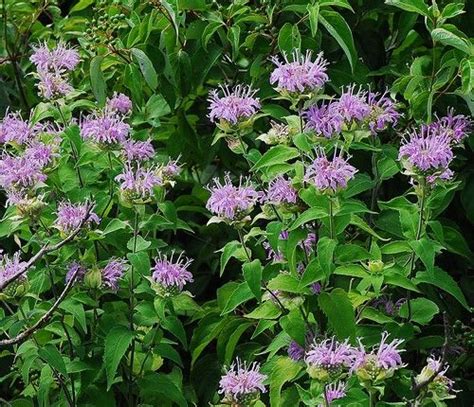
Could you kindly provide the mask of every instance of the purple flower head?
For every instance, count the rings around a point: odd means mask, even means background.
[[[328,105],[324,104],[319,107],[316,105],[311,106],[304,114],[306,121],[305,129],[315,131],[317,135],[322,135],[327,138],[331,138],[341,132],[342,126],[344,121],[343,117],[336,108],[334,104],[330,104]]]
[[[283,53],[284,59],[282,63],[279,58],[275,56],[271,58],[272,62],[277,66],[270,76],[270,84],[276,84],[277,91],[286,91],[292,93],[307,93],[323,87],[329,78],[326,72],[328,63],[323,57],[322,53],[318,54],[315,61],[312,61],[312,52],[308,50],[304,56],[299,50],[295,49],[292,53],[292,57],[290,59]]]
[[[166,289],[174,289],[180,292],[188,282],[192,282],[193,278],[192,273],[187,270],[192,262],[192,260],[185,257],[180,254],[176,260],[173,260],[174,252],[168,260],[166,255],[160,255],[155,260],[155,265],[152,269],[153,272],[152,277],[153,281],[159,284]]]
[[[6,281],[24,270],[26,265],[26,262],[21,261],[20,256],[20,252],[17,252],[11,257],[7,255],[0,254],[0,284],[2,284]]]
[[[304,240],[299,243],[300,247],[302,247],[308,254],[312,252],[314,249],[318,241],[318,237],[315,233],[311,232],[310,232]]]
[[[164,182],[165,181],[169,182],[172,186],[173,184],[172,180],[176,179],[181,172],[182,170],[182,166],[179,162],[179,161],[181,157],[180,156],[175,160],[169,159],[169,161],[165,164],[161,165],[159,169],[159,173]]]
[[[353,356],[354,356],[352,371],[356,371],[359,375],[359,370],[363,370],[362,378],[369,378],[373,380],[379,379],[381,371],[388,371],[392,373],[395,370],[403,366],[403,364],[400,353],[404,351],[398,348],[403,342],[403,340],[395,339],[387,344],[388,332],[383,332],[380,343],[372,348],[371,352],[369,354],[366,350],[360,339],[359,340],[359,348],[354,350]]]
[[[66,70],[70,71],[74,69],[80,61],[79,54],[76,49],[69,47],[64,42],[59,42],[56,47],[50,50],[46,43],[33,46],[33,53],[30,59],[32,63],[34,63],[38,70]]]
[[[64,201],[58,205],[57,216],[55,223],[55,227],[64,233],[68,234],[73,232],[82,225],[90,225],[93,223],[100,224],[100,218],[94,212],[90,211],[88,212],[88,203],[80,203],[74,204],[68,201]]]
[[[279,176],[270,182],[266,195],[265,200],[268,203],[277,204],[275,205],[284,204],[295,204],[297,201],[297,191],[293,187],[290,180],[285,179],[283,176]]]
[[[155,173],[155,169],[154,167],[146,169],[141,167],[139,165],[135,168],[128,162],[124,168],[124,172],[116,176],[115,180],[120,183],[120,188],[127,198],[127,199],[134,200],[140,199],[142,200],[150,198],[153,193],[153,189],[158,186],[162,185],[162,181]]]
[[[343,342],[339,342],[333,337],[330,339],[326,339],[320,342],[313,342],[309,350],[306,354],[305,359],[306,364],[312,367],[327,369],[350,368],[352,364],[353,355],[352,357],[353,348],[349,345],[347,340]]]
[[[267,256],[267,260],[270,260],[274,262],[280,262],[284,261],[284,257],[283,255],[277,248],[276,252],[272,247],[269,242],[263,242],[262,245],[266,252]]]
[[[88,116],[81,121],[80,126],[80,133],[82,138],[91,140],[99,144],[113,145],[125,142],[130,131],[130,126],[124,122],[122,118],[112,114],[98,114],[96,113]]]
[[[366,119],[370,114],[371,110],[370,106],[366,102],[366,97],[367,93],[359,88],[357,91],[355,85],[351,85],[344,90],[338,100],[332,103],[331,111],[336,112],[341,115],[344,120],[348,123],[352,122],[352,120],[358,120],[360,121]]]
[[[372,133],[375,134],[379,131],[384,130],[388,124],[395,126],[400,115],[396,109],[396,105],[391,98],[387,96],[388,92],[386,91],[382,94],[370,92],[367,95],[367,102],[370,108],[369,123],[369,127]]]
[[[155,155],[155,151],[151,142],[151,140],[141,141],[130,140],[126,140],[126,141],[122,143],[124,155],[128,161],[144,161],[150,159]]]
[[[325,397],[330,406],[334,400],[336,400],[345,397],[346,393],[347,386],[346,383],[342,382],[338,382],[336,383],[332,383],[326,386],[325,391]],[[319,406],[322,407],[322,405]]]
[[[87,270],[86,269],[83,265],[76,261],[73,261],[73,262],[69,264],[67,273],[65,279],[66,283],[68,283],[75,274],[75,282],[83,280]]]
[[[219,95],[219,91],[215,89],[211,91],[208,100],[210,102],[209,111],[209,117],[212,122],[223,120],[233,125],[237,124],[240,121],[248,119],[254,115],[260,107],[259,99],[255,97],[257,90],[253,90],[251,86],[237,85],[232,89],[227,86],[220,86],[222,96]]]
[[[434,172],[443,171],[447,169],[453,158],[453,153],[450,144],[450,139],[447,134],[441,135],[436,134],[433,129],[427,126],[422,126],[419,132],[414,131],[409,134],[409,138],[404,138],[399,151],[399,159],[405,162],[408,170],[423,173],[428,175]]]
[[[23,155],[26,159],[31,160],[37,163],[42,168],[43,168],[50,164],[53,160],[53,159],[59,155],[56,151],[57,146],[53,144],[47,144],[37,141],[32,141],[25,150]]]
[[[289,343],[288,350],[288,355],[291,359],[295,361],[299,361],[303,359],[305,354],[305,349],[295,341],[293,340]]]
[[[317,157],[313,162],[306,170],[304,180],[315,185],[318,190],[323,191],[328,191],[334,194],[337,190],[346,188],[348,181],[352,179],[357,171],[357,169],[348,163],[347,159],[343,159],[343,153],[342,149],[338,155],[335,149],[332,161],[329,160],[323,150],[321,149],[317,151]]]
[[[454,109],[449,109],[447,115],[441,118],[436,118],[438,119],[429,126],[433,129],[433,133],[441,136],[446,135],[450,138],[453,143],[458,143],[462,141],[468,134],[472,129],[473,121],[463,115],[454,115]]]
[[[42,167],[39,162],[32,160],[25,156],[16,156],[4,155],[0,160],[0,186],[6,190],[22,190],[26,188],[34,188],[38,186],[38,184],[46,180],[46,175],[42,173]]]
[[[245,362],[242,363],[238,357],[235,362],[227,369],[225,374],[221,378],[219,385],[220,387],[219,394],[224,394],[225,398],[230,401],[235,403],[239,403],[252,397],[256,397],[261,392],[267,392],[263,382],[267,379],[266,375],[260,373],[260,365],[255,362],[249,365]]]
[[[216,178],[214,178],[214,185],[207,187],[211,193],[211,195],[205,207],[219,217],[232,221],[238,218],[243,214],[251,210],[261,196],[248,182],[241,177],[238,186],[233,186],[230,177],[227,173],[224,178],[224,185]]]
[[[114,291],[118,291],[118,281],[123,275],[127,266],[127,262],[123,259],[111,259],[107,264],[102,270],[102,282],[104,286]]]
[[[30,123],[22,118],[20,112],[14,113],[9,112],[4,118],[0,124],[0,143],[11,142],[22,145],[30,141],[36,137],[36,126],[31,126]]]
[[[319,295],[321,293],[322,289],[322,287],[320,283],[318,282],[314,283],[312,283],[309,287],[312,293],[316,295]]]
[[[39,95],[45,99],[49,100],[66,96],[71,93],[74,89],[71,85],[66,78],[64,74],[58,71],[38,71],[37,75],[39,80],[38,87]]]
[[[122,115],[128,115],[133,110],[133,105],[131,99],[127,96],[125,94],[114,92],[112,98],[106,100],[106,110],[109,111],[118,113]]]

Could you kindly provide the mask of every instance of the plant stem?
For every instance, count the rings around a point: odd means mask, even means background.
[[[329,230],[330,238],[334,240],[335,238],[334,218],[333,209],[333,200],[331,196],[329,199]]]

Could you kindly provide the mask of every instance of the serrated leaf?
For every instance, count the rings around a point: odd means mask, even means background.
[[[431,33],[433,40],[440,42],[445,45],[451,46],[460,50],[464,52],[469,55],[473,55],[473,48],[471,44],[470,44],[464,39],[460,37],[454,33],[444,28],[435,28]]]
[[[333,329],[337,337],[341,340],[348,338],[355,339],[355,315],[353,306],[346,292],[340,288],[336,288],[331,293],[323,292],[318,297],[318,302],[322,310],[327,317],[330,325]]]
[[[38,350],[38,355],[53,368],[63,375],[63,376],[67,377],[68,373],[63,357],[55,346],[51,344],[47,344]]]

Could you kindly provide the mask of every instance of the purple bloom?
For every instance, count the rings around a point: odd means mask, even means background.
[[[293,187],[290,180],[285,179],[283,176],[279,176],[270,182],[267,193],[266,194],[265,201],[269,203],[276,204],[293,204],[297,202],[297,191]]]
[[[48,100],[63,97],[61,96],[66,96],[71,93],[74,89],[68,81],[63,73],[56,71],[48,72],[50,71],[43,71],[39,70],[37,74],[39,81],[38,85],[39,95]]]
[[[91,212],[87,213],[88,209],[88,203],[78,203],[76,204],[66,201],[59,203],[57,213],[57,218],[55,222],[55,227],[64,233],[68,234],[73,232],[82,225],[94,223],[99,224],[101,219],[95,213]]]
[[[36,66],[38,70],[67,70],[69,71],[74,69],[80,61],[79,55],[76,49],[68,47],[65,43],[61,42],[56,47],[50,50],[46,43],[33,46],[33,53],[30,59]]]
[[[319,107],[316,105],[310,107],[304,114],[304,116],[307,120],[305,128],[311,130],[315,131],[318,135],[322,134],[325,138],[330,138],[341,132],[344,119],[341,113],[336,109],[334,104],[325,105],[324,104]]]
[[[321,88],[329,79],[326,72],[328,63],[323,57],[322,53],[318,54],[314,63],[312,60],[312,53],[308,50],[304,56],[299,50],[295,49],[292,53],[291,62],[288,58],[286,54],[283,54],[284,58],[282,63],[279,58],[275,56],[271,58],[272,62],[277,66],[270,76],[270,84],[276,84],[277,91],[286,91],[292,93],[298,92],[305,93]]]
[[[284,257],[282,253],[278,250],[275,251],[271,246],[269,242],[263,242],[262,245],[266,252],[267,256],[267,260],[271,260],[274,262],[280,262],[284,261]]]
[[[71,279],[74,274],[75,274],[75,281],[79,281],[83,280],[87,270],[86,271],[85,267],[78,262],[74,261],[68,266],[68,270],[65,279],[66,283],[68,283]]]
[[[333,337],[330,339],[326,339],[320,342],[313,342],[309,350],[306,354],[305,359],[306,364],[314,368],[320,368],[328,370],[342,368],[349,368],[352,366],[353,356],[353,348],[349,345],[347,340],[344,342],[339,342]]]
[[[209,111],[209,117],[212,122],[223,120],[233,125],[237,124],[239,121],[248,119],[254,115],[260,107],[259,99],[255,97],[257,90],[254,90],[249,86],[238,85],[231,89],[227,86],[220,86],[223,95],[219,96],[219,91],[215,89],[210,92],[209,100],[210,104]]]
[[[58,146],[51,144],[47,144],[37,141],[32,141],[25,150],[23,155],[26,159],[31,160],[37,163],[42,169],[51,163],[54,157],[59,156],[55,151]]]
[[[348,163],[347,159],[344,159],[342,149],[338,156],[336,150],[334,152],[334,156],[332,161],[329,160],[322,149],[317,151],[317,157],[313,162],[306,170],[304,180],[315,185],[318,190],[323,191],[327,190],[332,193],[336,192],[337,190],[346,188],[348,181],[352,179],[357,171],[358,170]]]
[[[124,94],[114,92],[112,98],[107,100],[106,105],[106,110],[119,113],[119,114],[124,115],[131,113],[133,105],[129,97]]]
[[[399,350],[399,346],[403,343],[403,340],[395,339],[389,343],[386,342],[389,335],[386,331],[382,335],[380,343],[372,348],[371,352],[367,353],[365,348],[360,339],[359,340],[359,348],[354,350],[354,359],[352,368],[352,372],[361,369],[376,373],[374,379],[378,376],[380,372],[374,372],[373,368],[386,370],[387,371],[392,371],[403,366],[403,364],[400,353],[404,350]]]
[[[206,205],[206,208],[218,216],[230,220],[234,220],[249,211],[255,204],[262,195],[258,192],[245,181],[241,178],[238,186],[233,186],[230,177],[227,173],[224,179],[224,185],[216,178],[214,180],[214,185],[208,188],[211,193],[211,195]]]
[[[155,155],[155,151],[152,144],[150,140],[142,141],[128,140],[122,143],[123,147],[124,154],[127,160],[130,161],[136,160],[137,161],[144,161],[150,159]]]
[[[340,114],[345,121],[349,123],[353,120],[358,120],[360,121],[366,119],[369,115],[371,111],[370,106],[366,102],[366,92],[359,89],[356,91],[355,84],[347,87],[336,102],[333,102],[331,110]]]
[[[173,253],[169,259],[168,259],[166,255],[157,257],[155,260],[155,265],[152,269],[153,272],[152,279],[166,289],[173,289],[182,291],[186,283],[193,281],[192,273],[187,270],[193,260],[184,257],[180,254],[178,258],[173,262]]]
[[[446,170],[453,158],[453,153],[450,144],[450,139],[447,134],[441,135],[434,133],[432,129],[426,126],[422,126],[418,134],[415,130],[409,135],[409,139],[404,139],[399,151],[399,160],[404,161],[409,171],[421,172],[426,174]]]
[[[382,94],[369,92],[367,96],[367,101],[370,108],[371,109],[369,117],[369,127],[373,134],[386,128],[388,124],[395,126],[400,116],[396,109],[395,103],[387,95],[387,90]]]
[[[291,359],[295,361],[299,361],[303,359],[305,354],[305,349],[295,341],[293,340],[289,343],[288,350],[288,355]]]
[[[312,252],[314,249],[318,241],[318,237],[315,233],[311,232],[310,232],[305,239],[301,242],[299,244],[308,254]]]
[[[346,393],[346,389],[347,387],[346,383],[340,382],[336,383],[332,383],[326,386],[325,389],[325,397],[330,406],[334,400],[336,400],[345,397]]]
[[[320,283],[318,282],[314,283],[312,283],[309,287],[312,293],[316,295],[319,295],[321,293],[322,289],[322,287]]]
[[[127,262],[123,259],[111,259],[108,263],[102,270],[102,281],[104,286],[114,291],[118,291],[118,281],[123,275],[126,268]]]
[[[142,199],[148,199],[152,194],[155,187],[162,185],[162,181],[155,173],[155,168],[147,168],[149,169],[141,168],[139,164],[137,168],[133,168],[130,163],[127,163],[124,169],[124,172],[115,177],[116,181],[120,182],[120,188],[127,198],[131,200]]]
[[[22,145],[36,137],[36,126],[31,126],[29,122],[25,120],[23,120],[19,112],[15,113],[8,113],[0,124],[0,143],[8,142],[12,142]]]
[[[222,376],[219,385],[220,387],[219,394],[224,394],[226,399],[232,402],[240,404],[245,399],[258,396],[259,392],[265,392],[266,390],[265,385],[262,383],[267,379],[266,375],[260,373],[260,365],[255,362],[249,365],[245,362],[241,362],[238,357],[235,362],[227,369],[225,375]]]
[[[117,144],[125,142],[130,131],[130,126],[121,118],[116,115],[110,114],[99,114],[95,113],[86,117],[86,118],[81,121],[80,126],[80,133],[82,138],[91,140],[99,144]]]
[[[441,136],[446,135],[450,138],[453,143],[458,143],[462,141],[468,134],[472,129],[473,121],[463,115],[454,115],[454,109],[449,109],[447,115],[441,118],[436,118],[438,119],[429,126],[433,129],[433,134]]]
[[[25,156],[16,156],[4,155],[0,160],[0,186],[7,190],[19,190],[27,188],[33,188],[37,186],[37,184],[46,180],[46,175],[42,173],[40,163],[32,160]]]
[[[180,173],[182,169],[182,167],[179,163],[180,156],[175,160],[170,159],[167,163],[160,168],[160,173],[164,180],[165,179],[170,180],[176,178]]]
[[[21,261],[20,256],[20,252],[16,252],[11,258],[7,255],[0,254],[0,284],[2,284],[7,280],[21,272],[25,269],[26,262]]]

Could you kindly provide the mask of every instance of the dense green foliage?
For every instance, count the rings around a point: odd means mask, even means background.
[[[304,361],[294,362],[286,352],[291,340],[303,346],[310,330],[323,337],[375,345],[384,331],[403,341],[403,368],[371,386],[355,375],[348,378],[347,396],[330,405],[361,406],[472,406],[474,331],[472,327],[474,214],[474,138],[471,133],[454,151],[453,180],[431,187],[411,181],[398,158],[399,146],[409,130],[444,116],[449,108],[470,118],[474,112],[474,2],[443,0],[287,0],[233,1],[207,0],[68,0],[1,0],[0,74],[2,79],[0,112],[19,112],[32,123],[51,121],[61,126],[59,149],[39,193],[43,201],[35,213],[7,203],[2,191],[0,234],[4,254],[19,252],[26,262],[48,245],[61,244],[56,250],[46,250],[22,278],[0,292],[0,405],[23,406],[197,406],[220,405],[219,379],[235,358],[260,362],[267,389],[254,406],[324,406],[324,384],[309,377]],[[381,93],[388,87],[401,115],[397,125],[372,136],[370,132],[348,129],[336,143],[302,130],[301,113],[315,98],[296,104],[280,96],[268,79],[275,66],[269,58],[296,50],[324,52],[330,80],[316,98],[329,100],[353,83]],[[127,118],[134,140],[152,140],[156,152],[152,163],[161,169],[171,156],[183,165],[179,176],[154,189],[153,195],[140,204],[122,193],[114,177],[123,172],[124,160],[118,149],[100,147],[81,137],[78,124],[86,115],[103,106],[115,91],[125,94],[133,101],[133,113]],[[255,188],[262,190],[279,174],[287,174],[298,191],[299,207],[290,211],[256,206],[245,223],[216,221],[206,207],[211,180],[227,173],[237,186],[240,176],[249,177]],[[82,60],[69,76],[75,90],[62,99],[46,100],[38,95],[36,68],[30,60],[33,46],[45,42],[52,48],[62,40],[77,49]],[[208,95],[218,84],[251,84],[261,101],[261,109],[244,131],[226,132],[210,121]],[[338,141],[351,156],[350,163],[359,170],[346,189],[332,196],[317,191],[304,180],[305,167],[315,158],[314,147],[323,146],[328,154]],[[194,279],[183,292],[166,295],[150,279],[158,252],[170,256],[175,250],[194,260],[189,267]],[[62,201],[93,202],[101,221],[69,237],[55,228],[57,207]],[[414,381],[432,353],[451,366],[445,374],[455,381],[453,399],[428,392],[429,382],[419,388]],[[125,258],[128,266],[117,291],[102,287],[100,272],[111,258]],[[272,120],[287,124],[294,132],[289,143],[270,146],[263,141]],[[88,271],[83,282],[65,284],[65,275],[72,260],[83,262]],[[300,243],[311,232],[319,237],[309,255]],[[276,263],[267,258],[264,241],[285,259]],[[21,146],[7,146],[1,156],[21,150]],[[323,290],[316,295],[309,287],[318,282]],[[29,334],[12,344],[7,341],[23,332]],[[389,312],[380,304],[389,302],[396,309]],[[284,300],[273,300],[274,292],[284,293]],[[282,230],[290,232],[284,243],[279,237]]]

